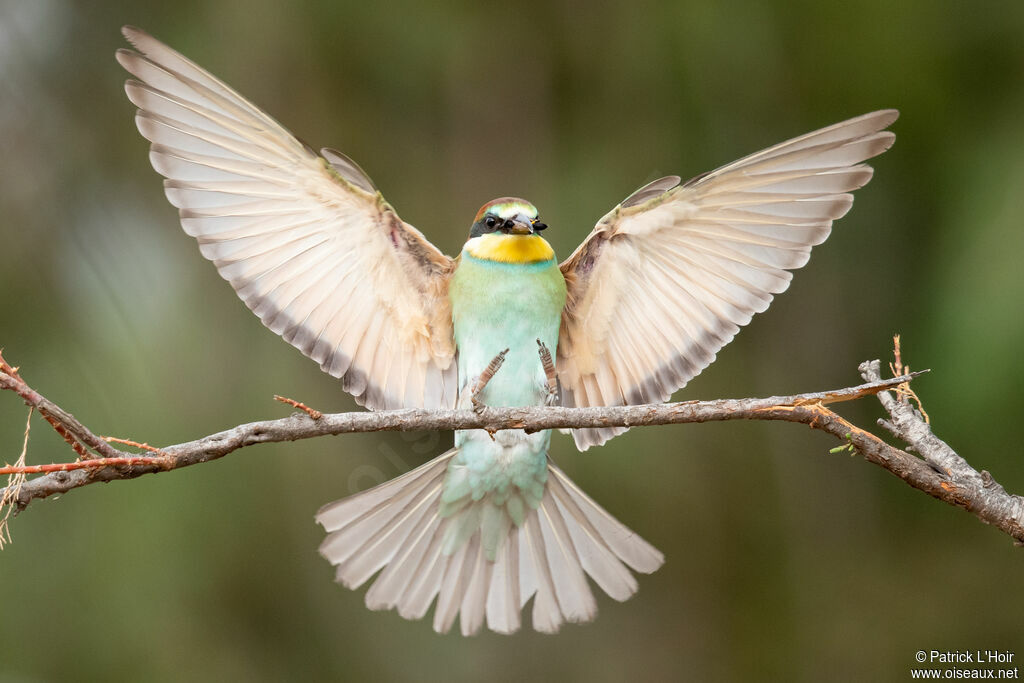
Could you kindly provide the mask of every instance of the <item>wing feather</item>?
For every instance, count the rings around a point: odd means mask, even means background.
[[[565,406],[616,405],[664,401],[701,371],[753,315],[766,309],[774,296],[788,288],[792,271],[808,262],[811,248],[828,238],[833,221],[845,215],[853,203],[852,192],[870,181],[873,170],[862,162],[887,150],[895,136],[885,129],[899,116],[895,110],[882,110],[845,121],[776,145],[681,184],[672,175],[643,187],[604,217],[578,249],[560,265],[569,289],[558,343],[558,372]],[[578,447],[585,450],[627,430],[626,427],[572,430]]]
[[[135,124],[151,144],[150,159],[154,168],[165,177],[165,194],[179,212],[183,229],[200,243],[200,250],[264,324],[317,362],[368,408],[454,407],[457,366],[446,287],[454,263],[396,215],[356,163],[339,152],[327,149],[319,156],[224,83],[167,46],[139,30],[125,26],[124,35],[138,51],[118,50],[117,59],[136,79],[125,83],[129,100],[138,107]]]

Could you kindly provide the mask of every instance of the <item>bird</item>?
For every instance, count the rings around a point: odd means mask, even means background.
[[[181,226],[262,323],[315,362],[368,410],[536,406],[616,406],[664,402],[703,370],[754,315],[764,311],[852,205],[852,192],[869,182],[874,170],[863,162],[891,147],[897,110],[879,110],[802,135],[688,180],[671,175],[646,184],[609,210],[567,260],[557,261],[536,206],[523,198],[503,197],[485,203],[476,213],[459,256],[449,258],[400,217],[355,160],[329,147],[316,151],[216,77],[139,28],[125,26],[122,33],[134,49],[118,49],[116,59],[133,77],[124,84],[154,169],[163,176],[166,198],[178,209]],[[434,606],[433,628],[444,634],[459,620],[461,634],[517,632],[532,597],[531,628],[552,634],[566,623],[589,622],[598,611],[590,580],[614,600],[625,601],[639,590],[636,574],[654,573],[664,562],[663,554],[581,491],[549,457],[551,430],[455,431],[453,448],[395,479],[322,507],[315,517],[327,532],[319,551],[335,568],[336,580],[352,590],[377,577],[364,596],[367,607],[419,620]],[[627,430],[624,426],[571,429],[580,451],[602,444]]]

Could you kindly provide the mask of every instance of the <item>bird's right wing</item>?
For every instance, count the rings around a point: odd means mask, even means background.
[[[138,51],[118,50],[117,61],[139,80],[126,81],[127,96],[139,109],[135,118],[141,134],[151,142],[150,159],[155,169],[165,177],[166,196],[179,210],[183,229],[198,240],[202,253],[263,323],[343,382],[343,388],[369,409],[454,407],[457,386],[457,367],[447,287],[454,263],[396,215],[358,165],[339,152],[324,149],[320,157],[270,117],[206,71],[139,29],[125,27],[122,32]]]

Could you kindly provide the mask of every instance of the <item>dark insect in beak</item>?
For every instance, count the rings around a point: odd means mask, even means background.
[[[539,232],[549,227],[545,223],[538,221],[534,221],[532,224],[532,228],[535,232]]]

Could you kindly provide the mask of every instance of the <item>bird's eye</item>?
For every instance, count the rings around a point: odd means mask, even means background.
[[[495,227],[496,223],[496,219],[493,217],[488,217],[485,222],[487,226],[492,228]]]
[[[504,228],[507,229],[511,229],[515,226],[512,220],[506,220],[504,223]]]

